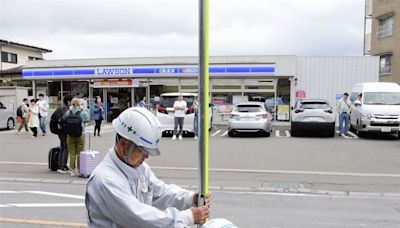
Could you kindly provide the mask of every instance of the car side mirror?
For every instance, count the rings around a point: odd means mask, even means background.
[[[354,102],[354,105],[357,107],[361,106],[361,101],[357,100]]]

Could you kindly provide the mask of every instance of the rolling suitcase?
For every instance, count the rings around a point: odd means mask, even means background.
[[[97,151],[95,151],[91,150],[90,133],[88,135],[88,149],[80,152],[80,176],[85,178],[89,177],[95,168],[100,162],[100,153]]]
[[[61,147],[59,146],[57,147],[52,148],[49,150],[48,159],[48,165],[49,169],[53,171],[57,171],[59,167],[58,160],[58,158],[61,152]]]

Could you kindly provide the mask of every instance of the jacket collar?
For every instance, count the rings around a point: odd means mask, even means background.
[[[142,165],[136,168],[131,167],[126,164],[119,159],[114,149],[115,148],[110,148],[109,153],[109,155],[111,159],[115,164],[124,174],[127,178],[127,179],[135,181],[139,179],[142,173],[144,173],[144,168]]]

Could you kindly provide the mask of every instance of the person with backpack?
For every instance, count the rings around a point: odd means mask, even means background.
[[[28,123],[29,109],[27,105],[25,104],[29,101],[28,100],[27,98],[24,98],[22,103],[21,104],[17,109],[17,116],[20,120],[20,124],[17,131],[17,133],[18,135],[24,126],[25,129],[27,134],[29,132]]]
[[[58,157],[58,167],[57,172],[65,174],[66,173],[70,172],[70,171],[67,165],[68,156],[67,139],[67,135],[65,131],[65,120],[64,116],[69,109],[71,105],[71,101],[73,97],[71,95],[68,95],[64,96],[63,101],[64,105],[56,109],[54,113],[52,115],[50,121],[50,130],[53,134],[57,134],[59,138],[60,142],[60,149],[61,147],[60,153]]]
[[[65,131],[67,135],[67,143],[68,153],[70,158],[70,162],[71,176],[79,176],[79,169],[80,163],[79,156],[81,151],[83,151],[85,142],[85,137],[83,133],[84,131],[84,125],[87,120],[88,122],[88,113],[84,110],[81,109],[80,100],[77,98],[73,98],[71,102],[72,105],[70,110],[66,112],[65,117]]]

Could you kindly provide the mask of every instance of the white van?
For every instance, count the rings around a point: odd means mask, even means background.
[[[156,111],[156,116],[161,124],[161,128],[162,132],[172,132],[174,129],[174,112],[173,103],[177,100],[179,95],[182,95],[184,100],[187,102],[187,108],[185,117],[184,122],[183,131],[187,133],[188,132],[193,132],[194,111],[192,107],[194,99],[197,97],[197,93],[164,93],[160,95],[160,100],[157,106]],[[212,109],[210,106],[209,111],[209,131],[212,126]]]
[[[377,132],[396,133],[400,134],[400,85],[396,83],[382,82],[370,82],[366,83],[356,84],[352,91],[350,98],[353,104],[353,109],[350,115],[350,123],[352,128],[356,130],[357,135],[359,135],[363,132]]]

